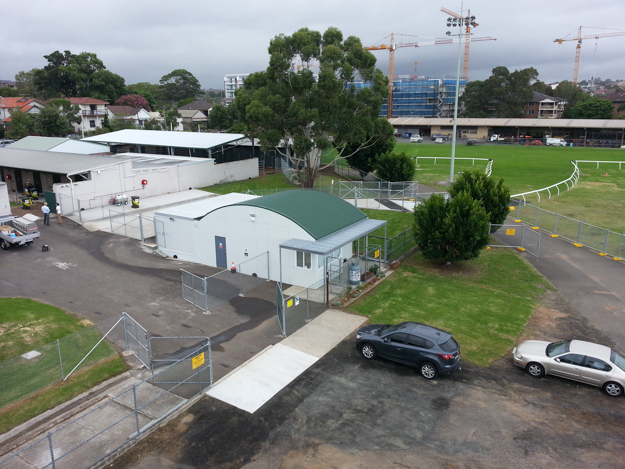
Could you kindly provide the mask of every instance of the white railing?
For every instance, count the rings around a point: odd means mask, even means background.
[[[576,160],[577,163],[596,163],[596,169],[599,169],[600,163],[611,164],[618,164],[618,170],[622,169],[622,165],[625,164],[625,162],[621,161],[606,161],[586,160]]]
[[[462,160],[471,160],[474,167],[476,161],[488,161],[485,172],[488,177],[490,177],[492,172],[492,167],[493,159],[483,158],[459,158],[455,157],[453,161]],[[425,159],[423,158],[433,159],[435,165],[437,162],[437,160],[451,160],[451,157],[444,157],[422,156],[413,156],[413,158],[418,165],[418,159]]]
[[[566,185],[566,190],[570,190],[574,186],[576,185],[580,176],[579,169],[576,161],[571,159],[571,162],[574,166],[574,170],[572,174],[569,178],[565,180],[544,188],[532,191],[511,195],[511,198],[516,198],[521,197],[525,203],[526,200],[525,195],[536,194],[538,197],[538,203],[541,199],[541,192],[547,191],[550,199],[552,195],[552,189],[557,191],[556,195],[560,195],[560,185]]]

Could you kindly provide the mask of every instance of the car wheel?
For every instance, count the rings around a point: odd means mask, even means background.
[[[527,372],[532,376],[538,378],[544,376],[545,372],[544,367],[538,363],[532,362],[527,365]]]
[[[3,250],[7,250],[9,248],[9,244],[4,240],[0,240],[0,248]]]
[[[367,359],[373,359],[375,358],[377,354],[376,350],[374,346],[368,343],[366,343],[361,346],[360,350],[363,357]]]
[[[438,371],[436,367],[433,363],[429,362],[425,362],[420,365],[420,372],[423,377],[429,380],[436,378],[438,374]]]
[[[613,382],[607,382],[603,387],[604,392],[605,392],[610,396],[614,397],[618,397],[622,395],[623,393],[623,387],[617,383]]]

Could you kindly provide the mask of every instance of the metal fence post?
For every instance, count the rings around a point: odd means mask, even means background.
[[[133,396],[134,404],[135,414],[137,429],[137,435],[141,434],[140,433],[140,427],[138,415],[137,401],[136,392],[136,385],[133,385],[132,389],[133,391]]]
[[[610,231],[609,227],[606,232],[606,236],[604,244],[604,251],[603,249],[604,254],[607,253],[607,248]]]
[[[204,311],[207,312],[208,310],[208,281],[206,277],[205,276],[202,280],[203,285],[204,305]]]
[[[143,230],[142,215],[143,214],[139,213],[139,224],[141,241],[144,242],[145,240]]]
[[[125,350],[127,350],[129,349],[128,342],[128,334],[127,327],[126,314],[124,311],[122,314],[124,330],[125,346]]]
[[[577,243],[579,243],[581,238],[582,230],[582,221],[580,221],[580,223],[578,231]]]
[[[80,200],[76,201],[78,202],[78,209],[79,219],[81,223],[83,222],[82,217],[82,211],[80,205]]]
[[[47,437],[49,442],[49,446],[51,459],[51,465],[53,469],[55,469],[55,459],[54,454],[52,441],[51,437],[52,433],[48,432]]]
[[[61,370],[62,377],[63,381],[65,378],[63,368],[62,357],[60,347],[60,343],[58,338],[57,341],[57,346],[59,357],[60,366]]]
[[[625,238],[625,231],[621,236],[621,243],[619,248],[618,257],[622,256],[621,255],[622,248],[623,246],[623,242]]]

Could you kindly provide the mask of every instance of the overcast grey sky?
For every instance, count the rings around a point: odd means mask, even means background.
[[[267,48],[271,39],[282,33],[288,35],[302,27],[323,31],[330,26],[338,27],[346,37],[352,35],[359,37],[365,46],[381,44],[390,33],[422,36],[416,42],[445,37],[447,15],[441,12],[441,7],[460,12],[461,1],[307,0],[246,0],[224,1],[188,0],[101,0],[93,2],[80,2],[76,0],[6,0],[0,3],[3,20],[0,30],[0,79],[13,79],[17,72],[43,67],[48,62],[42,57],[54,51],[91,52],[96,54],[109,70],[124,77],[127,84],[146,81],[157,84],[163,75],[182,67],[196,76],[204,88],[222,88],[225,74],[253,72],[267,68],[268,59]],[[576,34],[577,28],[584,25],[583,35],[617,32],[615,28],[624,28],[625,0],[592,1],[588,0],[468,0],[463,3],[476,17],[475,37],[494,37],[497,41],[476,42],[471,45],[469,79],[486,79],[495,66],[505,66],[512,70],[533,66],[539,71],[539,79],[547,82],[573,79],[576,41],[554,44],[554,39]],[[458,45],[438,45],[426,47],[398,49],[395,54],[395,74],[415,74],[424,75],[434,77],[455,76]],[[585,41],[582,46],[579,80],[588,79],[593,72],[603,78],[625,78],[625,36]],[[377,50],[378,67],[388,74],[388,52]]]

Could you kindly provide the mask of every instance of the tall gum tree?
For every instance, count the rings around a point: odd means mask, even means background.
[[[245,126],[245,134],[259,139],[262,150],[275,149],[292,162],[300,180],[305,187],[312,187],[317,171],[333,164],[338,160],[347,158],[359,150],[373,145],[381,139],[389,138],[389,134],[377,130],[385,127],[375,124],[379,120],[380,106],[388,91],[388,81],[381,71],[375,67],[376,58],[364,49],[360,40],[352,35],[344,40],[341,31],[331,27],[324,34],[304,28],[289,36],[279,35],[272,40],[269,47],[270,61],[266,70],[252,74],[246,79],[242,88],[237,91],[234,104],[239,121]],[[321,167],[321,156],[334,149],[336,153],[332,161]],[[317,77],[312,70],[318,70]]]

